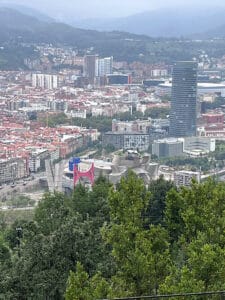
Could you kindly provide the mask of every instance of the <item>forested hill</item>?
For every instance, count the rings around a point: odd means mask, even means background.
[[[38,58],[38,53],[35,49],[35,45],[44,43],[59,47],[70,46],[80,51],[81,55],[88,53],[98,54],[103,57],[113,56],[116,61],[125,61],[129,62],[140,61],[144,63],[157,64],[161,62],[171,64],[178,60],[190,60],[198,58],[201,53],[207,53],[209,57],[222,57],[225,52],[225,39],[194,40],[190,39],[168,38],[153,38],[142,35],[138,35],[125,32],[114,31],[110,32],[101,32],[93,30],[88,30],[76,28],[62,23],[57,23],[51,20],[46,21],[40,20],[32,16],[25,15],[18,11],[8,8],[0,8],[0,69],[8,69],[15,70],[25,68],[24,61],[25,58]]]
[[[144,34],[153,37],[165,37],[169,38],[176,37],[178,38],[182,36],[185,37],[209,31],[221,26],[225,23],[224,19],[225,9],[220,7],[216,7],[216,4],[209,7],[206,5],[199,5],[197,0],[195,5],[188,5],[188,0],[185,4],[167,7],[156,9],[154,10],[141,12],[137,14],[118,18],[93,19],[95,18],[80,20],[76,20],[76,18],[69,20],[71,24],[78,27],[88,29],[92,28],[98,30],[108,30],[106,31],[114,30],[127,31],[138,34]]]
[[[225,40],[206,40],[198,41],[187,39],[153,38],[142,35],[137,35],[129,33],[116,31],[108,32],[101,32],[93,30],[86,30],[77,28],[61,23],[57,23],[50,20],[46,21],[40,20],[34,17],[23,14],[21,12],[8,8],[0,8],[0,68],[13,68],[23,67],[23,58],[27,57],[27,52],[33,49],[24,48],[24,54],[21,45],[46,43],[58,46],[69,46],[85,52],[91,49],[93,53],[102,56],[113,56],[116,61],[141,61],[145,63],[160,63],[158,62],[172,63],[177,60],[189,60],[197,57],[204,51],[211,57],[222,57],[224,54],[225,44]],[[37,51],[33,53],[37,56]],[[32,56],[32,52],[28,56]]]
[[[201,184],[193,183],[191,187],[178,190],[170,182],[166,182],[163,178],[153,181],[147,189],[141,179],[137,178],[135,174],[130,173],[127,178],[123,178],[115,190],[105,178],[98,178],[91,192],[78,185],[70,197],[59,193],[51,194],[46,194],[36,209],[33,221],[16,221],[10,226],[4,223],[4,213],[1,213],[0,242],[0,299],[34,299],[67,300],[82,299],[89,300],[173,293],[205,292],[225,289],[225,240],[224,236],[225,226],[224,218],[225,210],[225,184],[210,180]]]
[[[93,30],[86,30],[72,27],[72,26],[61,23],[53,22],[48,21],[48,22],[41,21],[31,16],[26,15],[13,9],[7,8],[0,8],[0,44],[19,42],[17,43],[44,43],[56,45],[66,45],[78,48],[79,49],[85,49],[93,47],[96,53],[101,53],[106,55],[111,53],[118,56],[123,54],[123,59],[127,53],[128,59],[138,59],[139,54],[142,53],[145,48],[145,44],[147,41],[151,41],[151,38],[128,33],[118,32],[100,32]]]

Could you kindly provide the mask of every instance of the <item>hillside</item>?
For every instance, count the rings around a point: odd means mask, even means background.
[[[225,38],[225,21],[224,24],[213,29],[205,32],[202,34],[197,35],[197,37],[208,39],[206,38]]]
[[[198,33],[202,33],[220,26],[224,23],[224,19],[225,9],[214,7],[210,8],[201,6],[197,8],[187,7],[177,7],[165,8],[152,11],[149,11],[121,18],[113,19],[95,19],[79,20],[71,22],[72,25],[82,28],[88,29],[90,28],[98,30],[113,30],[128,31],[137,34],[142,34],[154,37],[174,37],[187,36]]]
[[[43,43],[51,44],[57,46],[69,46],[80,50],[85,54],[87,50],[91,53],[99,54],[101,56],[112,56],[118,61],[128,61],[126,62],[140,61],[146,63],[155,63],[164,62],[170,64],[177,60],[189,60],[199,55],[203,50],[211,57],[220,57],[224,55],[225,44],[225,40],[214,40],[213,45],[211,40],[193,41],[195,40],[180,38],[152,38],[145,35],[138,35],[119,31],[103,32],[92,30],[79,29],[63,23],[51,22],[42,21],[34,17],[23,14],[13,9],[5,8],[0,8],[0,69],[13,69],[24,68],[24,58],[36,56],[38,54],[31,45]]]
[[[48,22],[53,22],[54,20],[54,19],[43,13],[38,10],[35,9],[30,7],[19,4],[9,2],[5,1],[7,2],[2,1],[1,3],[0,1],[0,9],[2,8],[6,8],[10,9],[15,10],[25,15],[33,17],[41,21]]]
[[[139,36],[133,34],[120,32],[100,32],[93,30],[78,29],[66,24],[54,22],[47,22],[41,21],[36,18],[21,13],[13,9],[5,8],[0,8],[0,43],[2,44],[15,42],[24,43],[43,43],[62,44],[83,49],[93,47],[96,53],[104,55],[108,55],[111,53],[119,58],[123,58],[127,54],[129,60],[133,60],[138,59],[138,57],[145,47],[145,42],[151,40],[149,37]]]
[[[15,31],[32,31],[40,26],[41,22],[37,19],[33,17],[23,14],[13,9],[2,7],[4,8],[0,8],[0,29],[6,33],[9,32],[9,33]]]

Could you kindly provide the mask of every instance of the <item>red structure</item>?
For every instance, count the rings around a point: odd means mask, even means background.
[[[203,114],[202,116],[205,123],[209,125],[214,124],[212,125],[219,124],[224,124],[224,114],[220,113],[215,113],[213,114]]]
[[[90,181],[93,186],[94,182],[94,163],[92,163],[92,165],[90,169],[84,172],[79,171],[78,167],[75,163],[74,166],[74,186],[75,186],[77,182],[78,182],[80,178],[85,177],[87,177]]]

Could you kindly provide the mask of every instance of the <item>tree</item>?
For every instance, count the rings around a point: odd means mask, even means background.
[[[12,259],[9,247],[7,245],[4,240],[3,236],[0,235],[0,287],[1,285],[0,292],[0,299],[4,299],[4,297],[9,296],[6,280],[8,273],[8,271],[11,267],[12,263]]]
[[[91,279],[88,274],[84,269],[82,265],[78,262],[77,265],[76,269],[76,273],[70,271],[70,275],[68,279],[66,292],[65,295],[65,299],[68,300],[90,300],[101,299],[106,298],[109,290],[109,285],[106,280],[102,278],[100,273],[98,273],[94,276]]]
[[[174,229],[178,227],[180,229],[176,231],[176,238],[179,238],[182,234],[185,240],[189,242],[196,238],[198,232],[203,232],[207,234],[209,242],[221,243],[225,242],[222,233],[225,228],[225,224],[223,215],[225,212],[225,205],[224,201],[225,193],[225,185],[221,183],[216,184],[215,180],[211,179],[201,184],[194,182],[192,183],[191,188],[182,188],[178,191],[173,190],[168,193],[166,204],[166,224],[169,228],[170,234],[174,234]]]
[[[91,300],[92,298],[90,294],[90,288],[89,277],[87,273],[85,271],[82,265],[78,262],[77,264],[76,273],[70,271],[70,275],[68,279],[66,292],[65,297],[66,300]]]
[[[43,198],[39,203],[37,209],[35,210],[35,214],[34,219],[38,224],[43,234],[47,235],[54,231],[58,229],[61,225],[68,217],[70,212],[68,206],[68,202],[67,198],[63,194],[56,192],[52,194],[48,193],[46,193],[43,197]]]
[[[174,189],[173,189],[168,192],[166,200],[166,208],[164,213],[165,215],[165,222],[167,227],[171,242],[177,242],[179,238],[183,232],[184,228],[184,222],[181,215],[181,212],[184,204],[183,199],[179,192]]]
[[[9,230],[6,230],[4,237],[9,245],[14,256],[13,262],[8,271],[9,276],[5,276],[5,290],[11,292],[11,298],[20,299],[22,300],[39,295],[41,299],[48,297],[51,299],[62,300],[65,292],[66,282],[69,275],[69,271],[74,269],[78,261],[80,261],[90,276],[97,276],[99,269],[106,276],[110,276],[114,269],[111,256],[107,254],[110,252],[105,246],[101,236],[100,229],[105,221],[109,220],[109,211],[107,199],[109,190],[111,186],[107,180],[103,178],[97,179],[92,191],[89,191],[83,187],[78,185],[72,196],[68,197],[60,193],[46,193],[36,209],[33,222],[18,221],[13,224]],[[16,227],[22,227],[23,231],[23,236],[20,247],[20,256],[17,255],[17,238]]]
[[[174,266],[170,274],[162,285],[161,290],[165,292],[185,292],[216,290],[224,289],[225,276],[224,255],[225,241],[224,236],[225,224],[224,220],[225,208],[224,197],[225,199],[225,187],[224,183],[217,183],[211,179],[201,184],[195,182],[188,188],[183,187],[178,191],[173,190],[168,193],[165,213],[167,227],[173,244],[171,248]]]
[[[62,113],[47,114],[43,116],[41,116],[40,121],[46,125],[44,126],[54,127],[58,126],[56,125],[64,124],[68,123],[68,119],[64,112],[60,112]]]
[[[72,208],[78,212],[85,218],[89,217],[94,218],[102,218],[102,223],[109,219],[108,195],[110,189],[112,185],[108,181],[105,177],[99,177],[95,182],[92,191],[88,191],[85,187],[81,185],[77,185],[73,192],[72,199]]]
[[[160,290],[163,293],[179,293],[188,292],[186,293],[195,292],[221,290],[225,289],[224,279],[225,281],[225,266],[224,262],[225,250],[217,244],[213,244],[207,243],[204,235],[200,234],[196,239],[189,244],[182,245],[184,254],[184,258],[181,268],[175,263],[171,270],[170,275],[166,278],[165,282],[161,285]]]
[[[160,289],[160,293],[163,294],[185,293],[196,292],[200,292],[204,291],[204,283],[195,279],[191,270],[190,270],[185,266],[180,269],[175,267],[171,268],[170,274],[166,279],[164,283],[161,285]],[[190,298],[196,300],[197,300],[195,296],[194,298]],[[173,299],[176,300],[176,298]]]
[[[166,203],[166,196],[169,191],[173,188],[175,188],[174,184],[170,181],[166,181],[163,177],[164,176],[160,176],[157,180],[151,182],[148,189],[151,194],[150,193],[150,198],[146,211],[147,225],[154,224],[162,224],[164,220],[164,214]]]
[[[149,199],[149,193],[146,189],[142,180],[137,177],[133,172],[129,172],[127,178],[122,178],[117,190],[112,190],[109,199],[111,222],[102,229],[103,237],[108,244],[112,246],[112,254],[116,263],[116,273],[112,278],[112,284],[113,288],[111,295],[119,297],[120,296],[145,295],[150,293],[157,293],[159,286],[167,274],[167,267],[170,263],[169,252],[169,245],[167,241],[167,235],[165,230],[159,226],[151,226],[148,231],[144,227],[144,221],[143,214],[146,210]]]
[[[155,108],[148,109],[146,110],[144,116],[146,117],[144,118],[149,117],[150,117],[154,119],[159,118],[167,118],[168,114],[169,116],[170,110],[169,108],[163,108],[165,107],[159,108],[155,107]]]

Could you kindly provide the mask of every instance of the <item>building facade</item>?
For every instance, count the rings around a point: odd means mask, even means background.
[[[169,138],[171,139],[163,139],[154,141],[154,142],[152,145],[152,154],[157,156],[158,158],[167,157],[178,157],[183,155],[183,141],[173,138]]]
[[[149,133],[151,125],[151,121],[149,120],[144,120],[126,121],[122,121],[114,119],[112,121],[112,132],[130,132]]]
[[[184,138],[184,151],[190,154],[194,154],[199,155],[204,154],[215,151],[216,147],[216,140],[213,138],[201,137],[195,136],[197,137],[188,137]]]
[[[107,84],[110,85],[124,85],[131,84],[132,80],[130,75],[124,74],[110,74],[112,75],[107,75]]]
[[[181,61],[175,63],[173,70],[172,79],[172,98],[171,102],[170,125],[170,136],[175,137],[196,136],[196,126],[197,92],[197,63],[190,61]]]
[[[21,179],[29,175],[29,171],[27,159],[25,158],[11,158],[7,159],[1,159],[0,162],[0,184],[6,183],[13,182],[19,179]]]
[[[40,88],[52,90],[53,89],[57,89],[58,87],[58,77],[57,75],[47,74],[39,74],[35,73],[33,74],[32,75],[32,86],[36,88]]]
[[[196,180],[199,183],[201,179],[201,175],[200,172],[184,171],[178,171],[174,173],[174,181],[175,185],[179,187],[180,186],[190,186],[192,182],[192,180]]]
[[[83,76],[88,78],[90,83],[94,83],[95,75],[96,77],[96,62],[98,58],[98,56],[96,55],[86,55],[84,58],[84,71],[83,74],[85,75]]]
[[[106,147],[107,145],[111,145],[115,147],[115,149],[122,149],[126,150],[131,149],[141,151],[147,151],[149,147],[150,143],[150,138],[149,134],[139,133],[128,133],[112,132],[108,132],[103,135],[103,147]]]
[[[105,58],[100,58],[96,59],[96,63],[95,72],[96,77],[103,77],[107,75],[112,74],[113,70],[113,57],[107,57]]]

